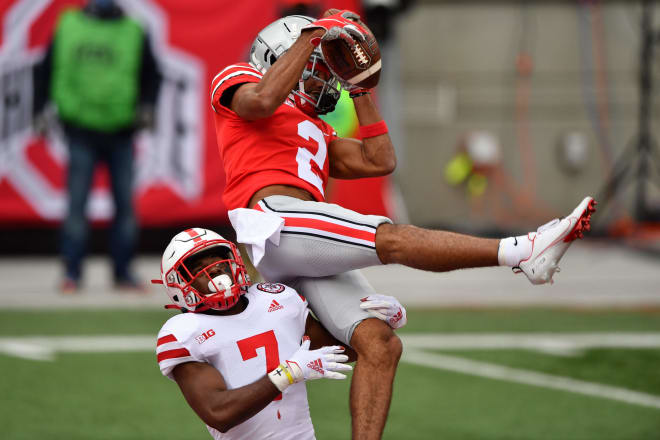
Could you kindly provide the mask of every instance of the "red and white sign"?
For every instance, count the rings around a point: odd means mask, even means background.
[[[164,76],[157,111],[155,132],[140,132],[136,138],[136,194],[139,220],[142,226],[188,225],[197,222],[228,224],[226,210],[221,200],[224,183],[224,174],[217,148],[208,96],[211,79],[224,66],[246,60],[250,46],[257,32],[278,17],[278,3],[253,0],[238,2],[226,0],[197,0],[190,2],[175,0],[116,0],[128,14],[142,23],[149,33],[156,56]],[[67,148],[61,133],[56,126],[51,127],[46,138],[37,137],[31,129],[32,97],[32,67],[40,58],[51,37],[57,17],[67,7],[84,5],[84,0],[8,0],[0,4],[0,225],[35,226],[58,222],[65,216]],[[112,218],[113,210],[107,171],[101,167],[97,173],[88,208],[90,218],[103,221]],[[371,198],[381,199],[380,193],[341,202],[344,206],[362,211]],[[350,9],[357,4],[356,0],[333,2],[334,7]]]

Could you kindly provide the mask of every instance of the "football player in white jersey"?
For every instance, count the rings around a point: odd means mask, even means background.
[[[343,372],[352,368],[344,363],[356,360],[355,352],[342,346],[309,312],[305,298],[293,289],[282,284],[266,283],[251,285],[241,257],[235,245],[213,231],[192,227],[176,235],[164,251],[161,264],[161,279],[153,282],[164,285],[172,303],[165,307],[188,312],[170,318],[159,331],[157,343],[157,358],[162,374],[175,381],[191,407],[205,423],[213,439],[314,439],[304,381],[318,378],[345,379]],[[381,295],[373,295],[356,305],[396,329],[406,323],[405,309],[394,298]]]

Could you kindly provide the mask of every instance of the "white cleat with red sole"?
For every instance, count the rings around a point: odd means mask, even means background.
[[[514,270],[518,269],[524,273],[532,284],[539,284],[552,283],[553,274],[560,270],[558,264],[564,254],[573,241],[583,237],[583,233],[590,230],[590,219],[597,203],[592,197],[587,197],[575,208],[572,213],[562,219],[555,219],[542,226],[535,232],[528,233],[527,237],[532,243],[532,251],[529,257],[521,261]]]

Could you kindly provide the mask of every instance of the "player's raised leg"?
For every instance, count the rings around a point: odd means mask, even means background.
[[[441,272],[464,268],[494,266],[498,264],[498,254],[499,240],[482,238],[446,231],[425,229],[410,225],[390,224],[384,223],[379,226],[376,235],[376,249],[381,262],[385,264],[400,264],[419,269],[437,272]]]
[[[409,225],[397,225],[386,223],[379,225],[376,234],[376,249],[380,259],[384,264],[395,263],[419,269],[441,272],[455,269],[503,265],[516,268],[525,273],[533,284],[551,283],[554,272],[558,270],[559,261],[570,245],[575,239],[582,238],[583,232],[590,230],[590,218],[595,209],[596,202],[590,197],[586,197],[566,218],[553,220],[526,235],[498,240],[481,238],[450,232],[424,229]]]

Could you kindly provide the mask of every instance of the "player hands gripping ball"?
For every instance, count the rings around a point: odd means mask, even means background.
[[[329,9],[324,17],[308,25],[303,29],[314,29],[321,28],[326,31],[323,36],[311,42],[315,44],[320,44],[321,51],[324,60],[330,70],[340,81],[343,87],[353,93],[361,89],[368,89],[373,88],[378,84],[381,70],[381,56],[378,44],[373,34],[361,20],[359,15],[347,10],[340,11],[335,9]]]

